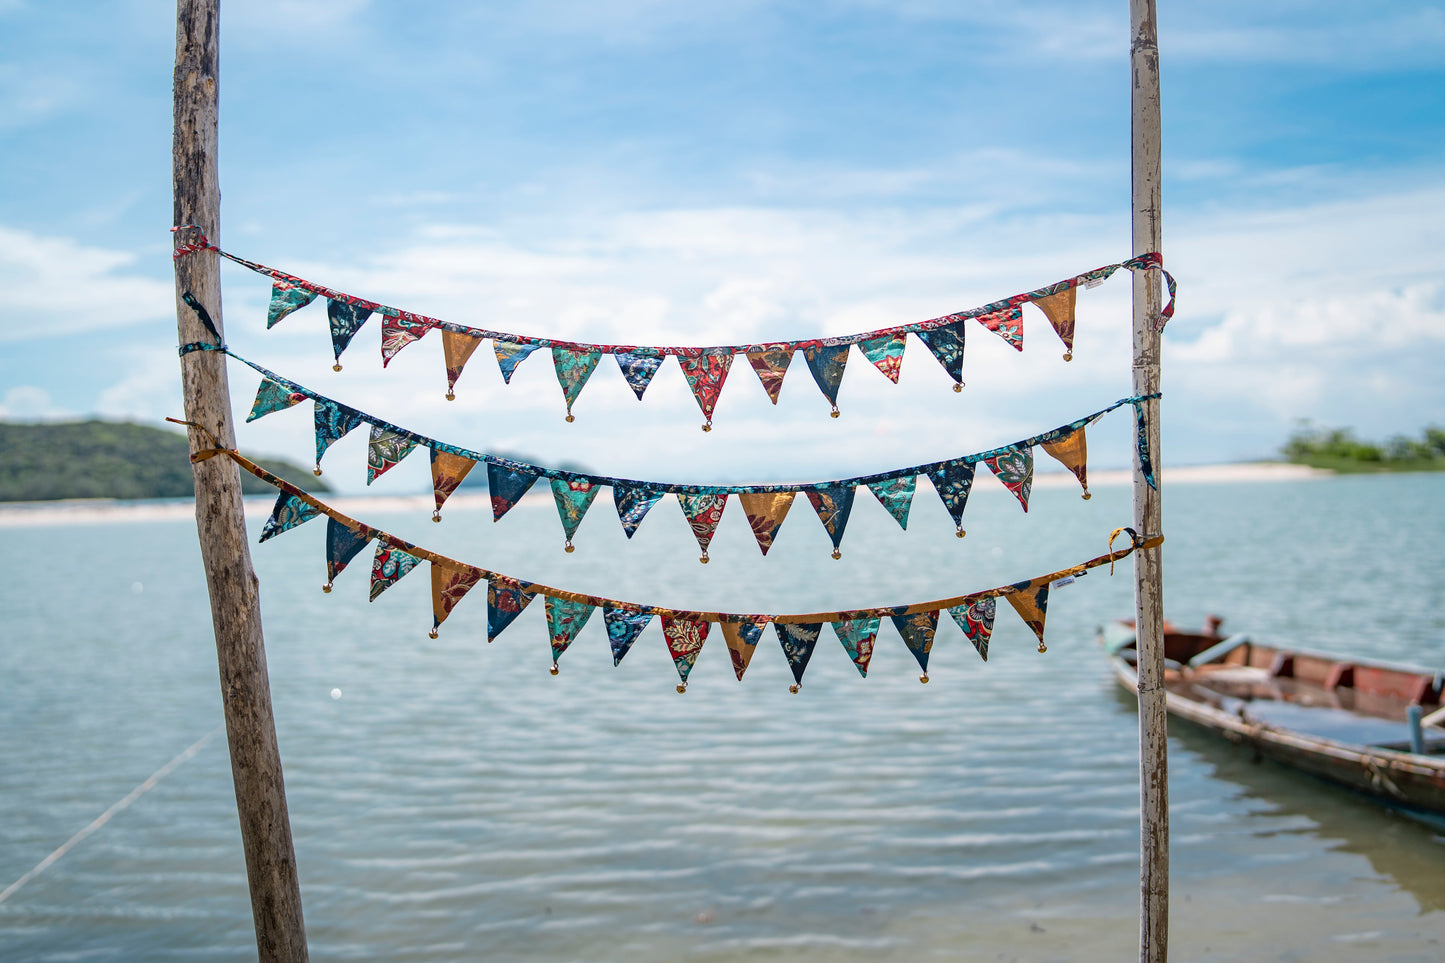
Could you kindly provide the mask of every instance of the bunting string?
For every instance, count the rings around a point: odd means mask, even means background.
[[[1129,528],[1130,545],[1047,575],[950,598],[899,605],[803,614],[749,614],[681,610],[568,591],[506,575],[452,559],[346,516],[255,464],[234,450],[217,447],[195,452],[193,462],[221,455],[279,490],[278,499],[260,537],[262,542],[324,514],[328,519],[326,591],[334,579],[369,542],[376,541],[370,596],[372,600],[424,561],[431,564],[433,605],[432,638],[455,607],[473,588],[486,581],[488,600],[488,641],[492,641],[540,594],[544,599],[554,675],[561,656],[596,609],[601,606],[616,665],[654,617],[658,619],[679,676],[678,692],[686,691],[688,677],[713,624],[720,624],[737,678],[741,680],[765,626],[772,623],[794,678],[793,691],[797,690],[824,623],[828,623],[861,674],[865,675],[879,624],[890,619],[928,681],[927,665],[940,613],[946,609],[986,661],[996,599],[1006,599],[1035,634],[1040,652],[1045,651],[1044,630],[1050,588],[1073,581],[1095,568],[1127,558],[1133,551],[1160,546],[1163,535],[1141,536]],[[196,423],[167,419],[205,431]]]
[[[263,375],[247,422],[312,399],[316,437],[316,474],[321,474],[320,459],[334,442],[363,423],[370,426],[367,467],[367,485],[419,448],[430,449],[436,521],[445,502],[477,464],[485,464],[494,519],[499,522],[541,478],[549,482],[565,533],[564,550],[573,551],[573,536],[602,487],[611,488],[619,519],[629,540],[662,495],[676,495],[698,539],[701,561],[707,562],[710,539],[729,496],[737,496],[765,555],[797,494],[805,494],[832,541],[834,558],[841,558],[841,544],[857,487],[866,486],[904,529],[919,476],[929,477],[953,519],[959,536],[963,537],[962,517],[978,463],[984,464],[1016,497],[1027,512],[1034,471],[1033,448],[1039,446],[1076,475],[1088,500],[1086,427],[1117,408],[1131,405],[1137,413],[1135,437],[1147,481],[1155,485],[1143,418],[1143,402],[1160,395],[1128,397],[1061,427],[984,452],[862,476],[818,482],[778,484],[704,485],[635,480],[545,467],[474,451],[438,440],[346,406],[263,367],[220,345],[193,343],[179,349],[221,351]]]
[[[340,357],[362,325],[375,313],[382,317],[381,351],[384,367],[398,351],[435,329],[442,331],[448,398],[455,398],[454,388],[467,362],[483,340],[491,340],[499,369],[508,384],[518,365],[538,349],[549,348],[566,407],[566,421],[573,421],[572,407],[604,354],[611,355],[639,401],[666,357],[674,356],[705,419],[703,430],[710,430],[718,397],[737,355],[745,356],[774,405],[791,360],[801,352],[814,381],[838,417],[837,397],[850,349],[855,346],[884,376],[897,383],[908,334],[914,335],[946,370],[957,392],[963,388],[964,322],[976,320],[1017,350],[1023,351],[1023,305],[1032,304],[1042,312],[1065,346],[1065,361],[1072,359],[1077,290],[1098,286],[1120,269],[1135,271],[1160,270],[1171,295],[1155,324],[1160,330],[1173,314],[1176,285],[1157,252],[1150,252],[988,304],[921,321],[842,336],[733,345],[684,346],[600,344],[490,330],[438,319],[364,299],[226,252],[210,244],[198,228],[189,225],[177,230],[176,258],[207,249],[274,282],[267,317],[268,328],[320,297],[325,299],[337,370],[341,370]]]

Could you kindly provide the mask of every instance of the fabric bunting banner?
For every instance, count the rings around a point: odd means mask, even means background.
[[[665,357],[675,356],[710,429],[717,400],[734,355],[745,354],[774,404],[793,356],[801,351],[814,380],[838,416],[838,392],[850,348],[857,346],[867,360],[889,379],[897,383],[908,334],[916,336],[939,362],[960,391],[963,385],[964,322],[975,321],[1016,349],[1023,351],[1023,306],[1029,303],[1038,309],[1065,346],[1064,360],[1072,359],[1078,288],[1097,286],[1120,270],[1162,272],[1170,297],[1155,325],[1161,330],[1173,314],[1177,286],[1157,253],[1148,253],[978,307],[922,321],[844,336],[769,343],[698,347],[595,344],[484,329],[412,313],[351,295],[217,249],[201,235],[198,242],[177,249],[177,256],[208,249],[273,281],[267,328],[321,297],[326,299],[336,361],[359,328],[374,313],[382,315],[382,353],[384,365],[404,347],[435,329],[442,331],[448,399],[479,342],[492,339],[503,380],[509,384],[517,365],[538,348],[551,349],[569,420],[573,421],[572,407],[603,354],[613,354],[626,382],[640,400]]]
[[[683,691],[714,623],[719,623],[735,674],[741,681],[767,624],[772,623],[797,691],[826,622],[830,624],[848,659],[866,676],[882,619],[887,616],[926,677],[940,614],[945,608],[985,659],[997,598],[1007,599],[1038,639],[1039,650],[1044,652],[1043,635],[1050,588],[1128,557],[1133,551],[1162,544],[1163,536],[1142,537],[1125,528],[1113,532],[1110,541],[1127,532],[1131,544],[1060,571],[1003,586],[950,598],[892,606],[820,613],[776,615],[692,611],[628,602],[558,589],[490,571],[436,553],[344,515],[231,450],[215,448],[195,453],[193,461],[222,455],[279,490],[278,501],[261,537],[263,541],[321,515],[328,516],[327,559],[328,583],[370,539],[377,542],[370,594],[372,600],[423,560],[431,564],[433,609],[432,635],[479,583],[487,581],[487,639],[493,642],[540,594],[545,600],[547,634],[553,669],[597,607],[601,607],[615,664],[619,663],[656,616],[679,678],[678,690]]]

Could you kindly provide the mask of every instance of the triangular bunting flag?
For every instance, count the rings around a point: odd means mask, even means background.
[[[793,502],[796,492],[769,492],[739,493],[738,498],[761,550],[763,555],[767,554]]]
[[[269,329],[289,314],[309,304],[317,297],[316,293],[297,286],[289,282],[278,279],[273,282],[272,292],[267,317],[267,328]]]
[[[537,349],[537,345],[516,343],[499,340],[494,340],[494,351],[504,382],[508,384],[518,365]]]
[[[1022,310],[1016,306],[981,316],[978,319],[983,326],[997,334],[1007,343],[1019,351],[1023,349]]]
[[[314,424],[316,439],[316,456],[317,474],[320,474],[320,460],[331,445],[362,423],[363,417],[360,412],[332,401],[315,400],[314,409]]]
[[[580,523],[602,486],[583,480],[573,480],[551,479],[551,488],[566,538],[566,551],[572,552],[572,539]]]
[[[1075,329],[1076,317],[1077,287],[1070,285],[1063,290],[1047,295],[1035,298],[1033,302],[1047,318],[1067,349],[1063,360],[1071,360]]]
[[[321,514],[319,509],[295,495],[289,494],[283,491],[279,495],[272,512],[264,526],[259,541],[263,542],[300,525]]]
[[[975,470],[973,464],[960,460],[946,463],[929,471],[928,475],[948,511],[958,527],[959,538],[964,535],[961,521],[974,478]]]
[[[403,577],[419,564],[420,560],[417,556],[383,542],[378,542],[372,568],[369,601],[375,601],[381,593]]]
[[[780,623],[774,622],[774,626],[784,653],[795,680],[790,690],[796,693],[800,687],[803,675],[810,660],[821,632],[822,623]]]
[[[1084,426],[1082,426],[1073,430],[1058,432],[1051,432],[1041,439],[1041,445],[1047,453],[1056,459],[1075,475],[1083,488],[1083,496],[1086,500],[1090,498],[1087,479],[1087,444]]]
[[[1032,448],[1026,445],[1014,445],[994,456],[983,460],[1005,486],[1018,498],[1027,513],[1034,468]]]
[[[383,316],[381,353],[383,358],[383,368],[403,348],[424,336],[437,323],[422,316],[388,307],[378,307]]]
[[[562,654],[589,619],[595,607],[591,603],[559,599],[547,595],[545,599],[545,611],[552,652],[554,667]]]
[[[907,615],[895,615],[891,617],[904,642],[917,661],[923,673],[920,681],[928,682],[927,672],[929,655],[934,641],[939,614],[937,610]]]
[[[898,382],[901,370],[901,362],[906,346],[906,334],[882,335],[859,342],[859,349],[874,366],[894,383]]]
[[[450,495],[457,489],[476,463],[473,459],[432,448],[430,463],[435,506],[433,520],[440,520],[440,509]]]
[[[373,313],[373,306],[333,299],[328,301],[328,320],[335,358],[338,362],[337,369],[339,371],[339,358],[355,334]]]
[[[961,321],[947,326],[914,332],[939,362],[955,383],[955,390],[961,390],[965,335],[964,325]]]
[[[987,662],[989,641],[993,629],[996,612],[996,596],[988,596],[970,604],[956,606],[948,609],[950,614],[980,655],[983,661]]]
[[[367,472],[367,485],[404,459],[419,443],[413,438],[373,424],[371,428],[368,449]]]
[[[663,492],[617,483],[612,486],[615,506],[627,539],[632,537],[649,511],[662,497]]]
[[[852,485],[832,487],[817,491],[806,492],[809,500],[831,539],[834,547],[833,558],[841,557],[840,545],[852,508],[856,489]]]
[[[777,404],[779,393],[787,370],[794,356],[795,347],[790,344],[769,346],[759,351],[747,353],[747,357],[751,366],[758,376],[772,403]]]
[[[268,378],[263,377],[251,410],[246,420],[248,423],[270,413],[286,409],[306,400],[308,396],[300,392],[294,391]]]
[[[652,619],[653,615],[650,611],[642,611],[618,608],[604,605],[603,612],[605,625],[614,659],[614,666],[619,665],[623,657],[627,654],[636,638]]]
[[[566,421],[571,422],[575,420],[571,412],[571,408],[599,361],[602,354],[597,351],[580,351],[553,346],[552,351],[556,376],[563,391],[567,412]]]
[[[862,676],[866,677],[881,619],[877,617],[867,617],[831,623],[837,637]]]
[[[664,356],[640,353],[643,349],[637,351],[615,353],[614,357],[627,383],[640,401],[643,397],[644,393],[662,362]]]
[[[440,625],[449,615],[455,606],[483,576],[479,570],[453,562],[440,562],[433,559],[431,566],[434,624],[430,634],[435,639]]]
[[[536,594],[531,583],[523,582],[494,574],[489,580],[488,595],[488,642],[492,641],[515,620],[527,606]]]
[[[690,354],[678,354],[677,358],[686,380],[706,420],[703,430],[710,430],[716,402],[733,360],[732,354],[709,354],[697,352]]]
[[[753,620],[739,621],[723,621],[719,623],[729,651],[733,668],[739,681],[743,678],[767,622],[766,617]]]
[[[696,538],[702,554],[700,561],[708,562],[708,546],[713,536],[727,502],[727,494],[698,494],[676,493],[679,503]]]
[[[1004,596],[1036,635],[1040,652],[1045,651],[1044,636],[1046,613],[1051,582],[1041,579],[1015,583],[1012,587],[1018,591]]]
[[[689,674],[708,635],[711,623],[706,621],[677,618],[663,616],[662,621],[663,630],[669,650],[680,678],[678,688],[679,693],[685,691]]]
[[[906,530],[909,513],[916,486],[916,476],[909,476],[870,482],[867,486],[887,511],[892,515],[902,528]]]
[[[849,345],[812,344],[803,349],[804,358],[816,383],[832,407],[833,417],[838,417],[837,396],[848,357]]]
[[[487,468],[488,484],[494,518],[496,522],[519,502],[540,476],[534,473],[505,467],[488,461]]]
[[[326,551],[327,555],[327,582],[324,590],[329,592],[334,579],[365,546],[371,539],[370,531],[363,527],[359,530],[351,528],[328,516],[328,525]]]
[[[442,338],[448,390],[447,395],[448,400],[454,400],[453,388],[460,376],[465,365],[473,353],[482,343],[482,339],[465,334],[443,329]]]

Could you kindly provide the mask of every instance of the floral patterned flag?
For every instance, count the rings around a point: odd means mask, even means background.
[[[1016,495],[1026,513],[1031,490],[1034,465],[1032,447],[1025,445],[1013,445],[992,457],[983,460],[1006,487]]]
[[[678,492],[677,497],[680,505],[696,538],[702,554],[701,560],[706,562],[708,558],[708,547],[725,507],[728,495],[724,494],[690,494]]]
[[[482,343],[482,339],[444,329],[442,335],[449,400],[454,397],[453,389],[460,376],[465,365],[474,352]]]
[[[321,458],[331,445],[362,423],[363,419],[362,413],[356,410],[331,401],[316,400],[314,407],[314,424],[316,440],[316,464],[319,472]]]
[[[943,327],[914,332],[936,358],[956,384],[955,390],[962,386],[962,368],[964,356],[965,331],[963,321]]]
[[[267,317],[267,328],[269,329],[289,314],[309,304],[317,297],[316,293],[283,280],[277,279],[273,282],[272,292]]]
[[[548,596],[545,599],[545,611],[554,665],[589,619],[595,607],[590,603],[560,599]]]
[[[619,608],[604,604],[603,610],[604,620],[614,660],[614,666],[618,665],[630,649],[637,637],[653,618],[653,614],[649,611]]]
[[[414,450],[418,443],[415,438],[372,424],[368,446],[367,477],[367,485],[372,484],[374,480],[399,463]]]
[[[489,492],[495,521],[497,521],[519,502],[540,476],[531,472],[509,468],[488,461],[487,470]]]
[[[796,692],[801,683],[803,675],[810,660],[821,632],[822,623],[780,623],[774,622],[774,626],[787,661],[795,680],[792,690]]]
[[[494,351],[504,382],[508,384],[518,365],[537,349],[537,345],[527,344],[521,344],[499,340],[494,340]]]
[[[416,314],[382,306],[378,308],[383,317],[381,353],[383,358],[383,368],[403,348],[424,336],[437,323],[432,320]]]
[[[970,604],[955,606],[948,609],[950,614],[980,655],[983,661],[987,662],[989,641],[993,629],[996,612],[996,596],[988,596]]]
[[[983,326],[997,334],[1008,344],[1021,352],[1023,347],[1022,310],[1016,306],[981,316],[978,319]]]
[[[327,562],[327,577],[326,590],[329,591],[332,581],[367,544],[371,538],[370,532],[367,528],[353,529],[328,516],[328,527],[326,544]]]
[[[832,406],[834,418],[838,416],[837,397],[848,356],[849,345],[812,344],[804,348],[803,355],[816,384]]]
[[[763,555],[767,554],[793,502],[796,492],[788,492],[740,493],[738,498],[761,550]]]
[[[339,362],[339,358],[355,334],[369,318],[373,312],[375,306],[364,303],[355,303],[331,298],[328,302],[328,321],[335,359]]]
[[[881,619],[876,616],[832,622],[831,624],[837,637],[862,676],[866,677]]]
[[[383,542],[378,542],[372,568],[369,601],[375,601],[379,595],[418,565],[420,560],[417,556]]]
[[[695,351],[688,354],[678,354],[677,359],[687,382],[706,420],[704,430],[710,430],[716,402],[729,371],[734,357],[730,354],[711,354]]]
[[[663,630],[669,650],[680,678],[679,691],[686,689],[689,674],[708,635],[711,623],[705,621],[663,616],[662,621]]]
[[[937,610],[907,615],[895,615],[890,617],[909,650],[914,656],[924,674],[923,681],[927,681],[928,658],[934,641],[939,614]]]
[[[627,538],[632,538],[644,518],[650,510],[662,497],[663,492],[615,482],[612,487],[615,507]]]
[[[752,368],[757,374],[772,403],[776,404],[786,372],[794,356],[795,345],[771,345],[759,351],[751,352],[746,355]]]
[[[906,530],[909,513],[916,486],[916,476],[908,476],[867,483],[868,487],[883,506],[897,521],[902,529]]]
[[[1043,651],[1046,614],[1051,583],[1044,578],[1016,583],[1012,586],[1017,592],[1004,596],[1036,635],[1039,641],[1040,651]]]
[[[434,623],[431,634],[436,637],[438,627],[449,615],[455,606],[483,576],[479,570],[450,561],[444,562],[433,560],[431,566]]]
[[[571,408],[600,360],[601,353],[597,351],[580,351],[553,346],[552,352],[555,369],[559,384],[562,389],[567,410],[567,421],[574,421]]]
[[[764,616],[752,620],[736,621],[726,620],[719,623],[729,651],[733,668],[739,681],[741,681],[763,632],[764,627],[768,620]]]
[[[617,352],[614,356],[626,382],[640,401],[643,397],[644,393],[661,364],[664,356],[657,354],[642,353],[656,349],[638,349],[632,352]]]
[[[263,377],[251,410],[246,420],[248,423],[273,412],[287,409],[307,399],[307,395],[282,385],[267,377]]]
[[[289,494],[283,491],[279,495],[272,512],[264,526],[259,541],[263,542],[275,536],[283,533],[321,514],[319,509],[295,495]]]
[[[1076,316],[1077,286],[1070,285],[1055,293],[1035,298],[1032,303],[1042,311],[1066,347],[1065,361],[1071,360],[1075,330]]]
[[[859,342],[859,349],[874,366],[894,383],[898,382],[901,370],[901,362],[906,346],[906,334],[884,335]]]
[[[841,556],[840,545],[851,511],[855,495],[855,488],[849,485],[830,487],[822,490],[806,492],[808,498],[833,543],[835,559]]]
[[[499,575],[492,575],[489,581],[488,594],[488,641],[491,642],[515,620],[527,606],[536,594],[531,583],[509,578]]]
[[[552,479],[550,483],[561,522],[564,529],[568,551],[571,550],[572,539],[580,523],[602,486],[583,480],[574,480]]]
[[[477,462],[471,459],[432,448],[430,463],[435,506],[434,519],[440,519],[440,510],[447,499],[460,485]]]
[[[1041,441],[1041,445],[1047,453],[1056,459],[1075,475],[1083,488],[1085,499],[1089,497],[1087,477],[1087,445],[1085,428],[1081,427],[1061,433],[1054,437],[1045,436]]]
[[[960,460],[946,463],[929,471],[928,475],[949,513],[962,533],[962,518],[974,478],[975,469],[973,464]]]

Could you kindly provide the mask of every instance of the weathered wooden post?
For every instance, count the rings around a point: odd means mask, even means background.
[[[259,606],[258,585],[247,546],[238,468],[229,458],[212,458],[194,464],[198,534],[208,584],[229,747],[260,961],[305,961],[308,957],[297,873],[272,710]],[[195,225],[215,244],[219,239],[218,124],[219,0],[178,0],[174,98],[173,182],[175,225]],[[224,447],[236,446],[224,354],[198,350],[180,358],[186,419],[209,428]],[[178,333],[182,344],[215,340],[181,297],[188,292],[205,308],[219,331],[223,331],[218,257],[213,250],[201,250],[175,260]],[[191,451],[215,446],[208,437],[191,429]]]
[[[1161,548],[1135,552],[1141,812],[1141,878],[1140,961],[1161,963],[1167,959],[1169,854],[1167,727],[1164,681]],[[1131,39],[1132,237],[1133,255],[1162,251],[1161,200],[1161,124],[1156,11],[1154,0],[1130,0]],[[1160,391],[1160,334],[1156,325],[1162,308],[1162,272],[1151,270],[1133,273],[1133,391],[1138,396]],[[1150,536],[1161,533],[1161,492],[1147,485],[1137,462],[1133,485],[1134,525],[1139,534]],[[1160,459],[1159,399],[1144,401],[1149,450],[1154,453],[1154,470],[1161,486]]]

